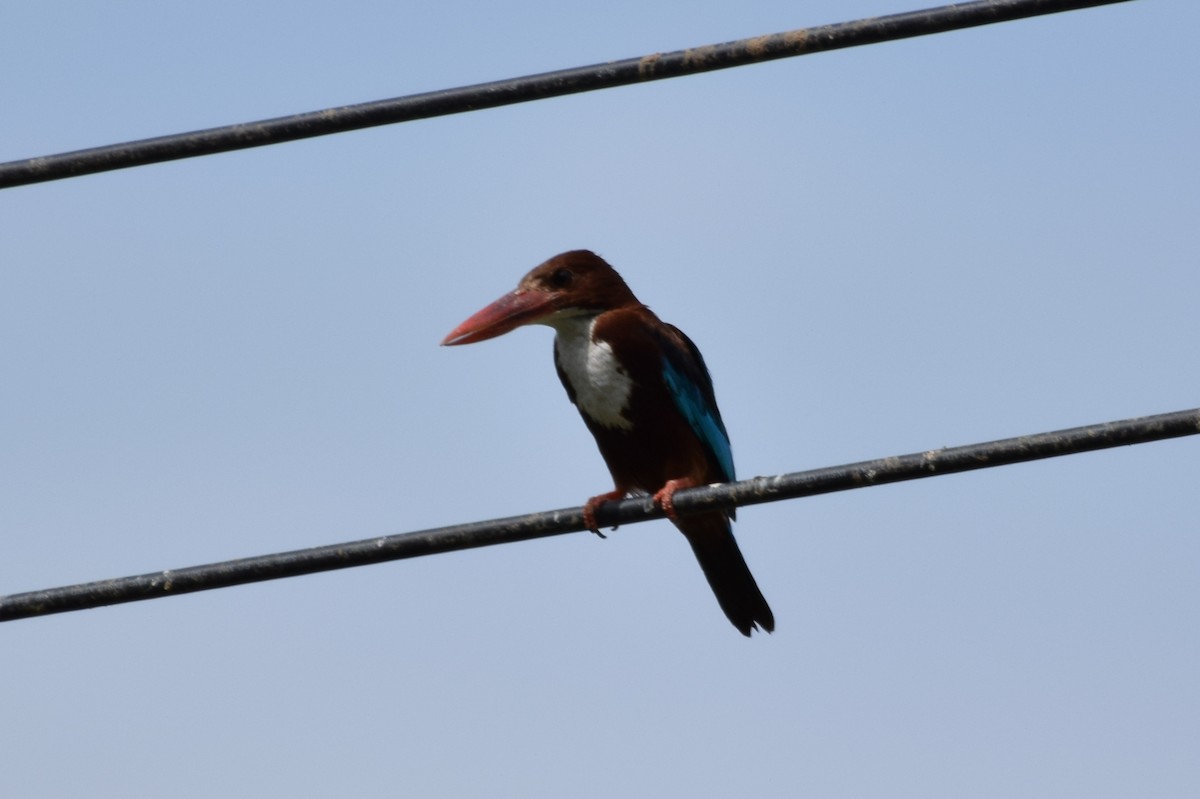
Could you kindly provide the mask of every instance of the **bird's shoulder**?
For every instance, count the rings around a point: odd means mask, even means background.
[[[642,305],[638,305],[610,310],[598,315],[592,328],[592,339],[609,347],[626,369],[632,372],[643,372],[660,373],[664,358],[671,358],[681,352],[684,359],[691,359],[690,350],[695,347],[677,328],[660,320],[650,309]]]

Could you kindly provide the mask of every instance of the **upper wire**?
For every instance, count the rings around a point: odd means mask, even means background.
[[[0,163],[0,189],[144,165],[263,146],[372,127],[477,110],[758,63],[766,61],[931,34],[1059,12],[1125,2],[1130,0],[980,0],[759,36],[722,43],[503,80],[309,112],[9,162]]]

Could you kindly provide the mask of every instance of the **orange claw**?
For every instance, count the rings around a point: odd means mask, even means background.
[[[599,495],[590,498],[585,504],[583,508],[583,513],[585,524],[587,529],[604,539],[605,536],[599,529],[596,519],[596,512],[600,505],[604,504],[605,502],[619,500],[625,496],[626,492],[616,488],[615,490]]]
[[[673,495],[678,489],[694,487],[699,484],[692,478],[671,479],[657,492],[653,496],[653,501],[661,507],[668,518],[678,526],[679,520],[674,506]]]

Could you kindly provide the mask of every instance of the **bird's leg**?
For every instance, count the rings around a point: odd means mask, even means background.
[[[678,526],[678,516],[675,510],[673,498],[675,492],[679,489],[694,487],[699,484],[695,479],[688,477],[683,478],[667,480],[663,488],[653,495],[653,501],[661,507],[668,518]]]
[[[599,529],[596,519],[596,511],[604,502],[619,500],[626,495],[628,491],[618,488],[612,491],[592,497],[586,502],[583,508],[583,513],[585,524],[588,530],[603,538],[607,537]]]

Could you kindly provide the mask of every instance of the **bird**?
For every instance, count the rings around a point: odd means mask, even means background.
[[[465,345],[497,337],[528,324],[548,325],[555,331],[554,358],[559,379],[595,440],[614,482],[614,490],[591,497],[583,507],[586,528],[600,535],[595,516],[601,504],[631,495],[650,495],[687,539],[722,610],[736,629],[749,638],[753,628],[772,633],[775,619],[732,534],[733,509],[678,515],[672,498],[678,489],[734,481],[735,473],[729,437],[716,402],[711,376],[698,348],[682,331],[663,321],[638,299],[614,268],[590,250],[574,250],[556,255],[528,272],[514,289],[468,318],[445,337],[443,346]]]

